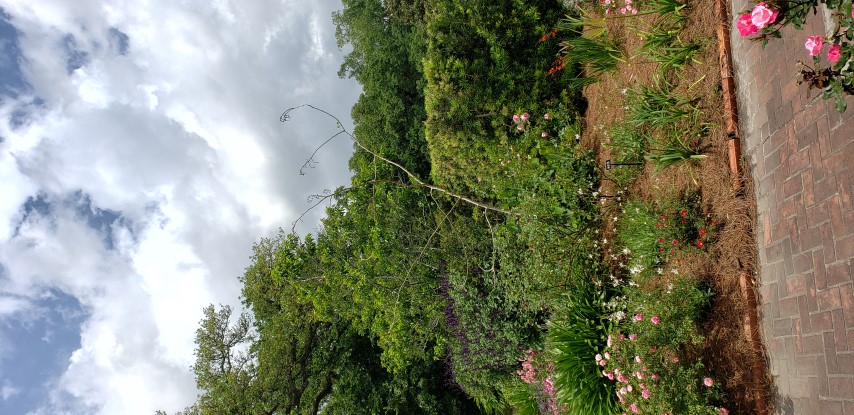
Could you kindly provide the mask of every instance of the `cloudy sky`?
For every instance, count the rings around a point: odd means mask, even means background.
[[[286,124],[277,122],[283,108],[309,102],[346,118],[359,90],[356,83],[335,76],[343,55],[336,47],[330,14],[342,6],[337,0],[0,0],[0,309],[0,414],[152,414],[155,409],[180,410],[197,396],[191,371],[194,331],[207,303],[239,305],[239,277],[248,263],[252,242],[290,224],[307,207],[306,196],[346,183],[350,143],[342,140],[321,153],[319,166],[303,177],[297,171],[314,147],[336,130],[333,121],[302,111]],[[302,225],[302,232],[312,231],[318,218],[315,214]]]

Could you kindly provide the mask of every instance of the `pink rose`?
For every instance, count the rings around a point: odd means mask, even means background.
[[[650,391],[645,389],[645,390],[642,391],[642,397],[645,399],[649,399],[649,398],[651,394],[652,393],[648,392]]]
[[[527,121],[529,118],[529,114],[526,112],[521,115],[521,120],[523,121]]]
[[[643,320],[643,315],[639,313],[639,314],[634,315],[634,321],[638,322]]]
[[[656,316],[654,316],[651,318],[651,322],[655,325],[656,325],[660,324],[661,320],[660,317]]]
[[[719,415],[728,415],[729,413],[729,411],[725,408],[720,408],[719,411]],[[854,11],[851,13],[854,14]]]
[[[839,60],[841,56],[841,48],[839,44],[833,44],[829,49],[827,53],[827,57],[829,62],[835,65]]]
[[[603,358],[601,354],[596,354],[595,357],[595,361],[598,362],[602,360]]]
[[[610,353],[606,352],[603,355],[604,359],[610,359]]]
[[[707,378],[704,378],[703,382],[706,387],[712,387],[714,383],[713,379],[709,377],[705,377]]]
[[[777,18],[778,12],[770,9],[766,6],[764,2],[759,2],[751,13],[751,20],[752,24],[756,26],[757,29],[761,29],[770,24],[774,22]]]
[[[636,403],[632,403],[629,408],[633,413],[637,414],[639,413],[639,409]]]
[[[518,114],[514,114],[512,118],[513,122],[515,123],[519,123],[520,121],[520,116]]]
[[[810,56],[817,56],[821,51],[823,47],[823,40],[822,36],[816,35],[818,36],[811,36],[807,37],[805,44],[805,48],[809,51]]]
[[[633,333],[632,332],[629,336],[630,341],[635,341],[637,337],[637,335]]]
[[[757,33],[758,29],[752,22],[751,14],[745,13],[740,16],[736,26],[741,36],[748,36]]]

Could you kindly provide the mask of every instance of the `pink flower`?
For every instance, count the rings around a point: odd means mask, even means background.
[[[637,323],[638,322],[643,320],[643,314],[639,314],[641,313],[634,315],[634,319]]]
[[[516,123],[520,122],[520,116],[518,114],[514,114],[512,118],[513,122]]]
[[[637,337],[637,335],[633,333],[632,332],[629,336],[629,338],[631,341],[635,341]]]
[[[633,391],[633,387],[632,385],[628,385],[626,388],[628,392],[632,392]]]
[[[759,2],[751,13],[751,20],[752,24],[756,26],[758,30],[761,29],[775,21],[778,15],[778,11],[769,9],[764,2]]]
[[[600,366],[605,366],[607,364],[606,360],[601,360],[598,362]]]
[[[729,413],[729,411],[725,408],[720,408],[719,411],[719,415],[728,415]],[[854,11],[852,11],[852,15],[854,15]]]
[[[827,57],[829,62],[835,65],[841,57],[841,48],[839,44],[833,44],[829,49],[827,53]],[[854,10],[854,8],[851,9]]]
[[[595,357],[595,361],[598,362],[602,360],[603,358],[601,354],[596,354]]]
[[[638,12],[639,11],[635,8],[632,8],[631,12],[633,13],[631,14],[637,14]]]
[[[651,318],[651,322],[655,325],[656,325],[660,324],[661,320],[660,317],[656,316],[654,316]]]
[[[617,380],[622,383],[626,383],[628,382],[628,378],[624,375],[623,374],[619,374]]]
[[[524,124],[518,124],[517,126],[517,130],[522,131],[524,131]]]
[[[654,353],[657,352],[657,348],[656,346],[652,346],[650,349],[650,352]]]
[[[637,414],[639,413],[639,409],[636,403],[633,403],[630,405],[630,409],[633,413]]]
[[[712,387],[714,383],[713,379],[709,377],[705,377],[707,378],[704,378],[703,382],[706,387]]]
[[[546,132],[542,132],[541,135],[542,138],[544,138],[548,137],[548,133]]]
[[[642,397],[645,399],[649,399],[649,398],[651,394],[649,391],[649,390],[644,389],[642,392]]]
[[[659,375],[656,373],[655,373],[650,377],[654,380],[658,380],[659,379]]]
[[[627,392],[627,391],[626,387],[622,387],[619,391],[619,392],[621,395],[625,395]]]
[[[606,15],[610,15],[611,13],[611,9],[606,9],[605,13]]]
[[[625,15],[626,13],[626,8],[624,7],[620,9],[621,14]]]
[[[643,374],[639,371],[635,373],[635,375],[639,380],[643,380]]]
[[[741,36],[748,36],[757,33],[758,29],[752,22],[751,14],[745,13],[740,16],[736,26]]]
[[[607,339],[607,341],[606,343],[608,347],[611,347],[612,343],[612,335],[609,335]]]
[[[544,115],[544,119],[549,120],[551,116],[550,115],[549,113],[545,113]]]
[[[680,361],[678,357],[674,357],[673,359],[673,363],[679,363],[679,361]]]
[[[807,37],[805,44],[805,48],[809,51],[810,56],[817,56],[821,52],[823,45],[823,38],[819,34],[815,36],[811,36]]]
[[[635,361],[638,363],[641,363],[642,361],[641,357],[636,355],[635,357]]]
[[[521,115],[521,120],[523,121],[527,121],[529,118],[529,114],[526,112]]]

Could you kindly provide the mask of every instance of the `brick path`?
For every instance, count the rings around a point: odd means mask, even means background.
[[[811,18],[803,31],[788,30],[782,39],[772,40],[764,50],[760,44],[740,38],[735,28],[736,17],[749,6],[746,0],[732,0],[732,46],[739,96],[739,111],[745,157],[750,161],[756,194],[758,211],[757,240],[760,265],[758,277],[763,335],[775,384],[777,414],[854,415],[854,289],[852,283],[854,268],[854,207],[851,202],[854,182],[854,99],[849,99],[848,112],[838,115],[831,102],[822,100],[814,90],[808,95],[807,86],[797,86],[797,60],[811,61],[803,44],[807,35],[824,33],[823,14]]]

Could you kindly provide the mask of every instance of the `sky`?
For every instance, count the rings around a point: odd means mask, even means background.
[[[323,148],[315,168],[302,177],[298,170],[317,145],[336,132],[335,121],[307,111],[293,113],[289,123],[279,123],[279,115],[287,108],[308,102],[338,115],[349,126],[349,112],[360,91],[357,83],[336,77],[343,55],[336,45],[330,13],[342,7],[338,0],[0,0],[0,267],[0,414],[153,414],[155,410],[177,411],[192,403],[198,394],[192,373],[194,333],[206,304],[239,305],[239,278],[249,262],[252,244],[290,225],[308,206],[307,197],[348,182],[347,162],[353,146],[343,139]],[[308,215],[298,228],[302,234],[316,229],[322,210]]]

